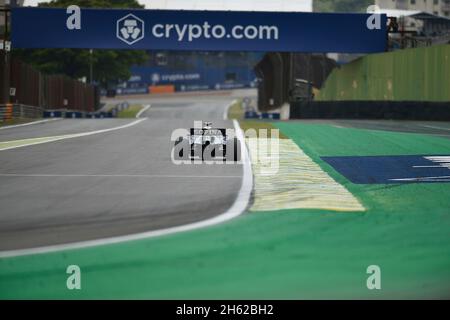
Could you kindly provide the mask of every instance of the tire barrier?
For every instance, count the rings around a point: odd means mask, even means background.
[[[19,104],[5,104],[0,106],[0,120],[5,121],[3,120],[8,120],[20,118],[28,118],[30,119],[42,117],[43,113],[43,109],[38,107],[31,106]]]
[[[82,112],[74,111],[69,111],[65,113],[65,118],[70,118],[74,119],[79,118],[83,118],[83,114],[84,115]]]
[[[62,118],[63,116],[63,111],[57,111],[47,110],[43,112],[43,117],[46,118]]]
[[[403,120],[423,120],[446,121],[450,121],[450,102],[431,102],[409,101],[313,101],[309,102],[299,102],[291,103],[290,108],[290,119],[380,119]]]
[[[8,104],[5,106],[4,113],[4,120],[11,120],[12,118],[13,111],[13,107],[12,104]]]

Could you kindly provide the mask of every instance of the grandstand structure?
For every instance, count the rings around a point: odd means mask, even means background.
[[[398,30],[397,34],[391,34],[390,39],[390,49],[401,49],[411,47],[416,47],[450,43],[450,0],[417,1],[395,0],[376,0],[375,3],[380,9],[375,10],[379,13],[385,14],[395,20]]]
[[[375,0],[375,4],[381,8],[386,9],[408,10],[413,11],[419,11],[432,14],[437,16],[441,16],[450,18],[450,0],[433,0],[427,1],[417,0],[419,1],[411,0]]]

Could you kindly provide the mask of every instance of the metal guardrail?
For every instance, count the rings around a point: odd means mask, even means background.
[[[120,103],[119,103],[114,106],[111,110],[112,113],[113,111],[114,116],[117,116],[121,110],[122,111],[128,109],[130,105],[129,104],[129,103],[125,101]]]
[[[31,106],[20,104],[4,104],[0,106],[0,121],[15,119],[28,118],[38,118],[42,117],[43,113],[43,109],[39,107]]]
[[[130,104],[127,102],[122,102],[115,105],[112,109],[107,112],[95,111],[97,112],[91,112],[68,109],[61,109],[45,110],[39,107],[31,106],[20,104],[0,104],[0,121],[25,118],[39,118],[41,117],[48,118],[110,118],[117,117],[119,112],[128,108]]]

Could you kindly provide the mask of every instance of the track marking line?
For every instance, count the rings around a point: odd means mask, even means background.
[[[437,177],[426,177],[408,178],[390,179],[388,180],[393,181],[412,181],[410,182],[417,181],[425,181],[432,182],[443,181],[445,182],[450,181],[450,176],[439,176]]]
[[[151,106],[151,104],[144,106],[144,108],[143,108],[136,114],[136,118],[140,118],[141,115],[148,110]]]
[[[336,211],[349,211],[356,212],[365,211],[365,209],[355,196],[331,177],[290,139],[279,139],[279,153],[272,154],[261,148],[262,141],[256,137],[248,140],[251,158],[259,160],[252,162],[255,178],[254,201],[250,211],[273,211],[287,209],[318,209]],[[267,164],[274,160],[279,160],[278,171],[267,173]],[[267,146],[273,143],[264,142]]]
[[[157,175],[135,174],[28,174],[6,173],[0,173],[0,177],[26,177],[34,178],[32,177],[41,178],[53,178],[76,177],[74,178],[83,177],[90,177],[97,178],[95,177],[108,178],[188,178],[186,179],[197,178],[204,179],[217,178],[232,179],[241,178],[241,176],[235,176],[231,175],[227,176],[213,175]]]
[[[27,123],[20,124],[14,125],[4,126],[0,127],[0,130],[3,130],[7,129],[20,127],[32,125],[44,123],[53,121],[62,120],[64,120],[61,118],[56,118],[52,119],[47,119],[35,121]]]
[[[234,99],[236,100],[234,100],[226,106],[223,114],[223,120],[228,120],[228,114],[229,110],[231,107],[231,106],[235,104],[238,100]]]
[[[135,125],[141,122],[146,120],[146,118],[141,118],[143,119],[136,120],[128,124],[116,127],[88,132],[55,136],[25,139],[9,141],[4,141],[0,142],[0,151],[2,151],[24,147],[29,146],[57,141],[62,140],[75,138],[93,135],[103,133],[124,129]]]
[[[102,239],[65,244],[26,249],[4,251],[0,251],[0,258],[55,252],[63,250],[71,250],[96,246],[113,244],[135,240],[139,240],[182,232],[190,231],[215,225],[228,221],[237,217],[243,213],[248,208],[253,186],[253,179],[252,168],[250,158],[245,142],[244,134],[237,121],[233,119],[233,123],[236,132],[236,136],[239,140],[241,145],[241,154],[243,171],[242,182],[239,192],[232,206],[224,213],[213,218],[198,222],[180,226],[123,236],[113,237]]]
[[[436,165],[434,166],[414,166],[411,168],[441,168],[446,167],[441,165]]]
[[[423,127],[428,128],[441,130],[450,131],[450,128],[445,128],[436,126],[426,125],[420,125]]]

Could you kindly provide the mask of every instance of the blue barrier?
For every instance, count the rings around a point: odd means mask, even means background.
[[[262,113],[262,119],[279,120],[280,120],[280,114],[278,113]]]
[[[245,118],[248,119],[260,119],[260,116],[258,112],[254,111],[249,111],[245,112]]]
[[[112,112],[100,112],[95,114],[95,118],[112,118],[114,117]]]
[[[43,113],[43,117],[46,118],[61,118],[62,116],[62,111],[54,111],[48,110],[50,111],[44,111]]]
[[[59,118],[80,119],[84,118],[89,119],[113,118],[117,116],[117,111],[113,110],[114,111],[104,112],[89,112],[73,111],[47,110],[43,112],[43,117],[46,118]]]
[[[69,111],[65,112],[65,118],[74,118],[72,119],[79,118],[77,119],[82,118],[83,118],[83,114],[82,112],[74,111]]]
[[[276,120],[280,120],[281,116],[280,113],[261,113],[254,111],[246,111],[245,114],[245,119],[257,119]]]

